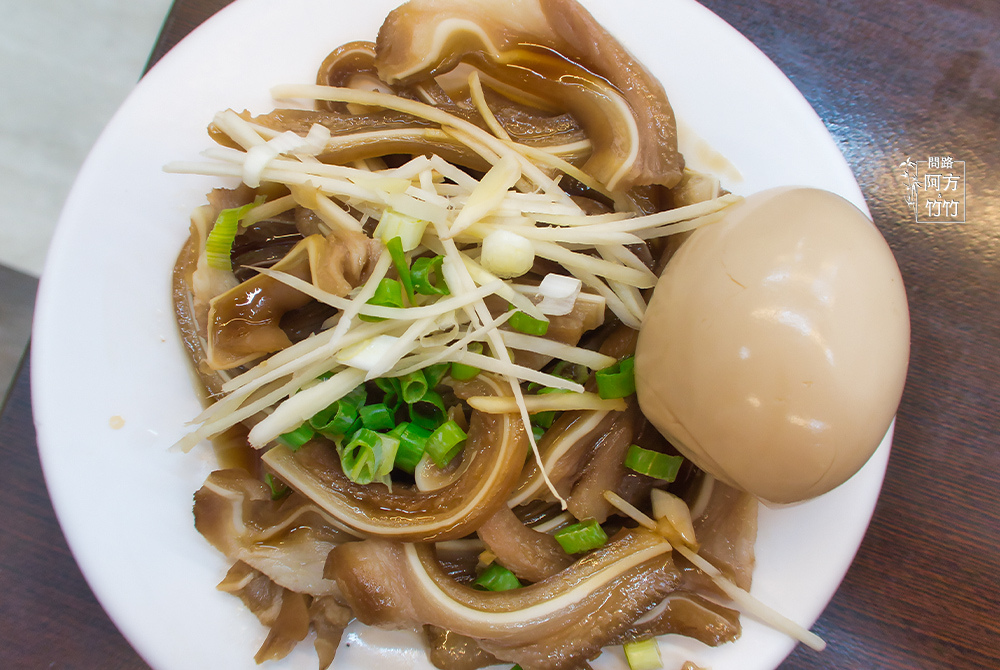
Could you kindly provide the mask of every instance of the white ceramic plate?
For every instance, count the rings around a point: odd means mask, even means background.
[[[93,591],[130,643],[157,670],[200,668],[256,668],[252,657],[266,633],[237,599],[214,590],[226,567],[224,559],[194,531],[191,514],[192,495],[213,467],[210,448],[183,455],[167,450],[200,410],[172,314],[169,279],[176,254],[188,234],[188,215],[219,180],[164,174],[160,168],[169,161],[193,159],[210,143],[204,129],[216,111],[230,107],[262,113],[274,107],[267,90],[278,83],[312,82],[319,63],[332,48],[350,40],[371,39],[396,0],[282,0],[239,0],[192,33],[142,80],[96,144],[68,199],[40,288],[32,350],[33,403],[44,470],[54,505],[72,550]],[[708,155],[698,147],[711,146],[731,161],[743,179],[728,178],[727,187],[744,194],[787,183],[817,186],[839,193],[864,209],[863,198],[844,159],[813,110],[771,62],[723,21],[690,0],[619,0],[614,3],[588,2],[597,18],[661,78],[680,119],[694,132],[683,140],[693,162]],[[816,619],[843,578],[867,526],[881,485],[888,453],[888,438],[864,470],[840,489],[800,507],[762,511],[753,594],[805,625]],[[681,637],[662,645],[668,670],[689,659],[718,670],[761,670],[775,668],[792,648],[792,641],[744,617],[745,633],[737,643],[713,650]],[[338,657],[337,668],[430,667],[415,636],[350,628]],[[272,669],[316,667],[311,645],[304,645]],[[619,651],[605,653],[597,668],[625,667]]]

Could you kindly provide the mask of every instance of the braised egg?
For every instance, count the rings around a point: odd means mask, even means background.
[[[658,280],[639,334],[635,364],[638,400],[645,415],[684,455],[709,474],[774,504],[797,502],[823,494],[849,479],[870,458],[891,424],[901,398],[909,356],[909,321],[906,297],[900,273],[887,243],[866,215],[842,197],[820,189],[788,187],[761,192],[730,208],[722,219],[697,229],[680,247]]]

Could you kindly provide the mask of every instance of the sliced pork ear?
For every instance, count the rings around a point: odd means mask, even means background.
[[[265,575],[243,562],[239,562],[234,565],[218,588],[238,596],[263,625],[269,628],[269,634],[254,657],[257,663],[284,658],[308,634],[310,623],[307,601],[307,596],[291,591],[276,584]]]
[[[662,485],[663,481],[629,470],[624,464],[629,447],[634,444],[649,450],[672,455],[678,454],[641,414],[633,396],[628,402],[628,409],[619,415],[615,423],[595,444],[593,452],[585,466],[568,499],[570,512],[579,519],[594,518],[602,524],[614,510],[603,494],[607,491],[613,491],[626,501],[641,508],[647,504],[653,485]]]
[[[749,591],[755,562],[754,548],[757,535],[757,522],[759,503],[753,496],[733,488],[714,479],[707,506],[702,514],[692,522],[700,546],[698,553],[722,571],[724,575],[742,589]],[[711,583],[707,577],[702,577],[706,583]]]
[[[471,3],[464,0],[412,0],[389,14],[381,29],[376,43],[376,64],[381,79],[391,85],[421,81],[453,69],[461,60],[470,60],[495,79],[567,108],[594,141],[594,151],[585,168],[611,189],[625,190],[640,184],[676,185],[682,176],[683,159],[677,150],[675,120],[665,92],[656,79],[575,0],[509,0],[487,3]],[[541,80],[559,67],[574,80],[565,84],[549,78],[544,87]],[[553,51],[567,60],[557,65]]]
[[[193,273],[197,266],[199,254],[199,234],[197,226],[192,226],[191,235],[179,254],[172,276],[172,293],[175,315],[185,348],[192,363],[192,367],[202,383],[207,397],[213,399],[222,397],[225,380],[218,370],[214,370],[208,366],[205,339],[208,303],[204,303],[204,319],[198,319],[199,308],[196,304],[193,285]]]
[[[317,73],[316,83],[320,85],[339,87],[357,87],[363,85],[367,88],[379,88],[390,93],[388,87],[380,84],[377,71],[374,64],[375,56],[375,44],[367,41],[356,41],[342,45],[330,53],[324,60]],[[319,101],[315,104],[318,110],[325,110],[350,114],[350,110],[347,104],[324,101]]]
[[[442,670],[474,670],[499,663],[498,659],[482,649],[474,639],[434,626],[425,626],[424,629],[429,649],[429,658],[434,666]]]
[[[532,529],[524,525],[508,507],[503,505],[477,529],[478,535],[494,554],[500,564],[512,571],[519,578],[532,582],[537,582],[553,576],[570,565],[573,560],[552,536]]]
[[[473,412],[467,438],[456,478],[445,486],[431,491],[421,491],[412,486],[395,485],[390,489],[382,483],[363,485],[353,483],[343,472],[338,454],[329,444],[313,441],[295,452],[281,445],[270,449],[261,459],[286,482],[344,524],[364,535],[423,542],[461,538],[470,533],[505,502],[522,469],[528,449],[528,440],[520,417],[513,414],[489,414]],[[473,380],[455,384],[456,395],[461,398],[477,395],[511,395],[510,385],[484,372]]]
[[[195,495],[194,515],[196,527],[209,542],[229,558],[247,563],[280,585],[301,593],[318,596],[336,594],[336,584],[322,577],[323,567],[329,551],[339,543],[351,539],[349,535],[335,529],[318,509],[305,498],[294,493],[280,501],[273,501],[268,487],[245,472],[236,469],[213,472]]]
[[[742,630],[738,612],[715,603],[699,595],[683,590],[679,590],[670,594],[659,604],[639,619],[635,623],[625,634],[615,641],[616,644],[637,640],[647,639],[652,636],[671,634],[677,634],[696,639],[710,647],[733,641],[739,637]]]
[[[608,490],[615,490],[624,475],[624,459],[629,447],[634,441],[636,424],[643,420],[636,404],[630,401],[627,411],[613,413],[614,420],[606,432],[595,441],[587,463],[582,469],[568,499],[568,510],[578,519],[595,519],[602,524],[613,510],[602,494]]]
[[[432,545],[371,540],[343,544],[331,552],[325,574],[337,581],[345,601],[363,623],[393,627],[411,627],[429,624],[475,639],[482,648],[502,660],[520,664],[526,670],[570,670],[597,656],[608,641],[622,634],[640,616],[674,589],[679,578],[672,562],[670,545],[657,534],[641,529],[621,531],[610,542],[554,576],[523,588],[500,592],[482,592],[454,581],[439,567]]]
[[[609,431],[619,413],[605,410],[564,411],[545,433],[538,445],[546,471],[550,480],[562,496],[568,495],[596,442]],[[525,504],[533,500],[549,500],[554,499],[546,486],[536,461],[532,459],[524,467],[510,502],[513,506]]]
[[[281,327],[281,318],[287,313],[307,305],[313,299],[270,276],[257,275],[212,299],[208,317],[207,363],[214,370],[225,370],[254,361],[264,355],[291,346],[291,341]],[[335,295],[344,296],[355,286],[362,282],[372,254],[371,240],[361,233],[339,231],[328,236],[310,235],[296,244],[272,269],[297,277]]]
[[[308,611],[312,627],[316,634],[314,645],[319,661],[319,670],[326,670],[332,663],[346,627],[354,618],[350,610],[337,602],[335,597],[329,596],[313,599]]]

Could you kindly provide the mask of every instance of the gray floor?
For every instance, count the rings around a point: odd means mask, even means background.
[[[16,371],[24,352],[32,318],[34,298],[37,286],[37,278],[0,265],[0,399],[5,398],[8,383]]]
[[[5,397],[5,390],[28,341],[37,278],[42,273],[46,251],[57,222],[60,209],[82,161],[104,126],[139,78],[172,0],[0,0],[0,139],[0,302],[0,398]]]

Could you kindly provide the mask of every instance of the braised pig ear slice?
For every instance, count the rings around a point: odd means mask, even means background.
[[[609,542],[556,575],[529,586],[501,592],[482,592],[451,579],[441,568],[430,545],[371,540],[342,544],[331,552],[324,575],[336,579],[345,600],[360,621],[370,625],[408,627],[429,624],[475,639],[481,648],[501,659],[535,670],[570,670],[599,655],[603,646],[629,628],[631,623],[674,589],[679,578],[672,561],[670,545],[661,537],[643,528],[621,532]]]
[[[681,589],[670,594],[659,604],[636,621],[634,625],[615,642],[620,643],[645,639],[655,636],[671,634],[677,634],[696,639],[709,646],[715,646],[734,641],[740,637],[742,630],[739,612],[718,604],[693,592]]]
[[[503,505],[477,529],[477,534],[494,554],[500,564],[509,569],[520,578],[532,582],[536,582],[556,574],[570,565],[573,560],[551,535],[537,531],[523,524],[509,507]]]
[[[353,614],[346,608],[338,604],[335,597],[328,596],[310,598],[280,586],[263,573],[239,560],[231,568],[222,582],[218,585],[218,589],[239,597],[260,622],[269,629],[269,634],[255,656],[257,663],[284,658],[306,636],[311,628],[315,633],[314,644],[319,662],[319,670],[325,670],[331,666],[345,628],[353,619]]]
[[[418,82],[449,71],[464,60],[492,65],[488,74],[515,87],[531,86],[529,93],[566,106],[595,143],[594,152],[584,168],[612,190],[626,190],[636,185],[659,184],[670,188],[681,180],[684,162],[677,149],[676,124],[666,93],[657,80],[575,0],[507,0],[485,3],[462,0],[412,0],[389,14],[376,39],[376,65],[381,79],[391,85]],[[553,70],[555,53],[565,58],[563,81],[542,78]]]
[[[489,414],[473,412],[457,478],[441,488],[431,491],[421,491],[414,487],[395,485],[390,489],[380,482],[363,485],[352,482],[343,472],[336,450],[328,443],[313,441],[294,452],[281,444],[264,453],[263,461],[290,486],[307,497],[340,522],[364,535],[420,542],[456,539],[471,533],[506,501],[523,467],[528,450],[528,439],[519,416],[512,414]],[[511,395],[510,384],[484,373],[470,381],[455,383],[455,393],[461,398],[477,395]]]
[[[330,53],[322,63],[317,74],[317,84],[338,87],[350,87],[359,85],[363,81],[368,86],[383,89],[389,89],[380,83],[374,63],[375,57],[375,46],[373,42],[357,41],[342,45]],[[347,104],[318,100],[316,109],[350,113]]]
[[[321,577],[328,552],[339,543],[353,538],[332,526],[321,511],[305,498],[294,493],[279,501],[273,501],[268,487],[242,470],[230,469],[213,472],[195,495],[194,512],[196,528],[214,547],[231,559],[241,561],[260,571],[281,586],[297,592],[318,596],[335,594],[336,584]]]
[[[453,632],[433,626],[425,626],[424,630],[428,646],[428,656],[434,666],[446,670],[474,670],[499,663],[498,659],[481,649],[476,641],[471,638],[459,635]]]
[[[207,363],[214,370],[230,369],[253,361],[264,355],[290,346],[291,342],[280,326],[281,317],[286,313],[310,303],[311,297],[269,276],[257,275],[213,299],[209,310]],[[324,291],[343,296],[362,281],[372,253],[370,241],[364,234],[347,231],[339,231],[326,237],[316,234],[303,239],[280,261],[271,268],[312,283]]]

